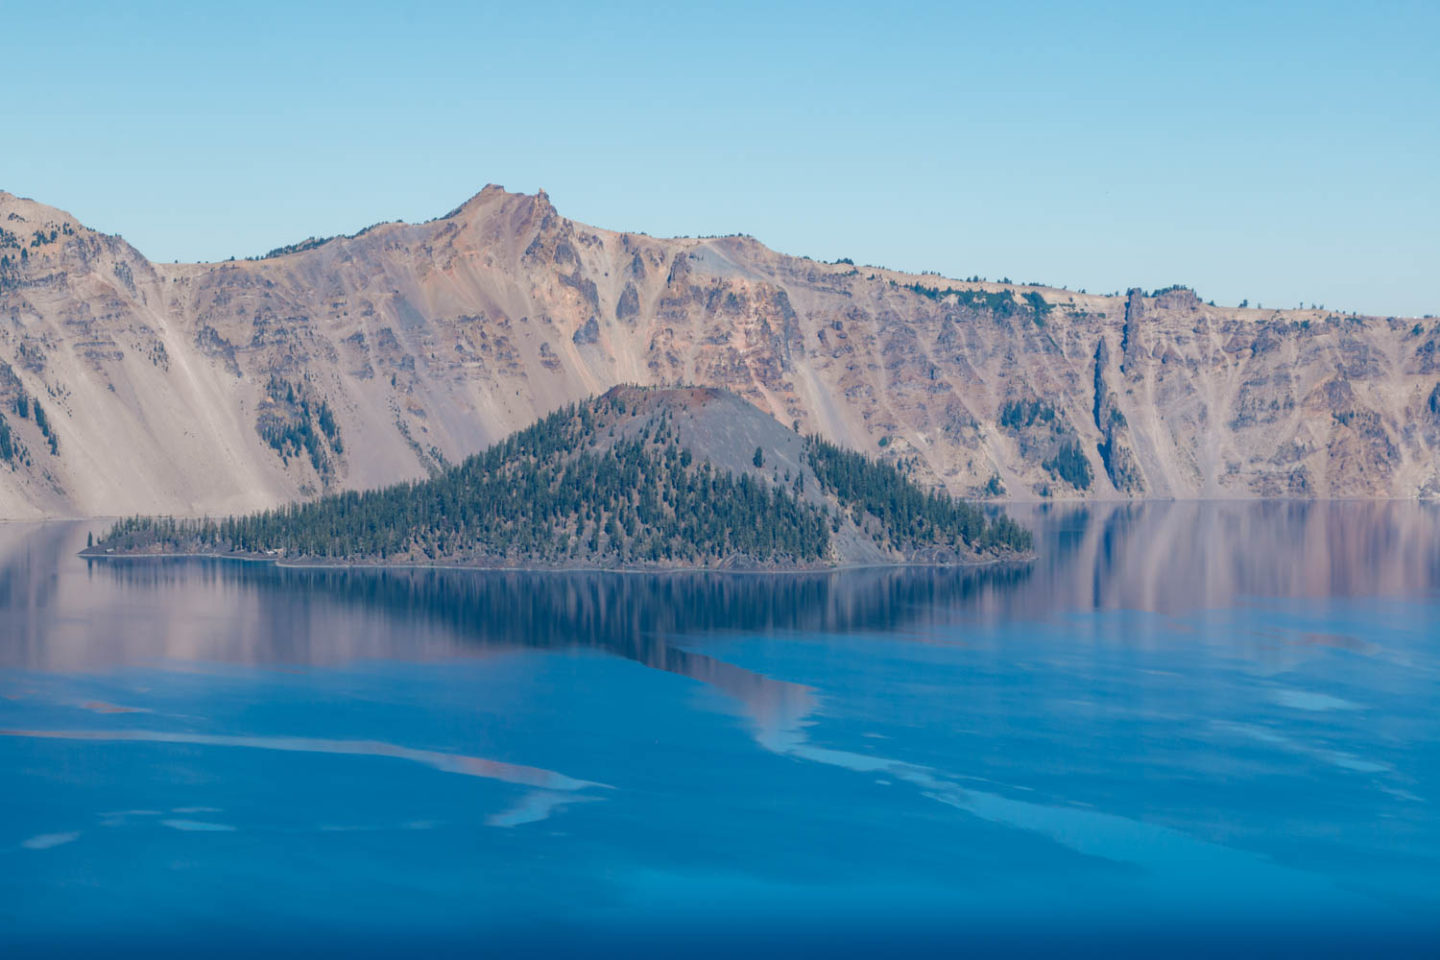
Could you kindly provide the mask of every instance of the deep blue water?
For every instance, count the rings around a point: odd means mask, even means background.
[[[87,525],[0,526],[0,955],[296,952],[652,956],[771,955],[1430,955],[1440,952],[1440,511],[1415,504],[1137,505],[1033,512],[1040,558],[1025,568],[860,571],[800,577],[481,574],[457,571],[335,572],[204,561],[85,562],[77,557]]]

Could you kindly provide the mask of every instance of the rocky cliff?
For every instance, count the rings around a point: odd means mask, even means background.
[[[563,218],[547,199],[489,187],[446,216],[423,224],[385,223],[349,237],[307,241],[261,259],[211,264],[153,264],[118,237],[98,234],[55,208],[0,194],[0,517],[237,512],[334,489],[370,487],[435,472],[560,406],[620,383],[724,385],[788,425],[901,462],[912,477],[967,495],[1018,499],[1168,497],[1408,497],[1440,495],[1440,322],[1210,306],[1184,288],[1106,297],[1042,287],[955,280],[781,255],[748,238],[661,239],[594,228]]]

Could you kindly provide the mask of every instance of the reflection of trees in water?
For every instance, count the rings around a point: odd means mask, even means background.
[[[467,570],[278,568],[267,565],[203,560],[102,563],[108,575],[130,588],[183,587],[203,584],[234,587],[254,595],[276,621],[302,622],[290,614],[321,599],[378,613],[400,624],[440,626],[473,643],[553,648],[580,647],[599,649],[661,669],[674,669],[686,655],[665,642],[678,635],[722,632],[899,630],[937,610],[961,608],[980,591],[1009,588],[1029,577],[1029,567],[858,570],[827,574],[765,575],[698,573],[660,575],[587,573],[480,572]]]
[[[679,635],[724,632],[906,632],[949,623],[1001,622],[1041,617],[1053,611],[1119,608],[1173,612],[1230,604],[1240,597],[1339,596],[1431,591],[1440,585],[1440,509],[1411,502],[1276,502],[1050,505],[1033,508],[1027,520],[1037,531],[1037,558],[1031,565],[966,568],[882,568],[822,574],[754,575],[710,573],[644,574],[491,572],[431,569],[297,569],[219,561],[152,561],[99,564],[108,575],[129,586],[207,584],[219,591],[252,598],[274,635],[295,630],[298,622],[325,622],[320,607],[334,602],[353,614],[441,627],[467,644],[596,648],[667,670],[681,654],[665,642]]]
[[[87,663],[139,662],[160,657],[248,662],[326,663],[362,657],[426,657],[506,645],[593,648],[692,676],[695,666],[666,640],[714,632],[925,633],[936,627],[1034,620],[1058,611],[1126,608],[1171,613],[1230,605],[1238,598],[1423,593],[1440,588],[1440,506],[1412,503],[1258,503],[1047,504],[1015,509],[1037,532],[1037,559],[1026,566],[937,569],[879,569],[793,575],[538,573],[422,569],[406,570],[285,569],[236,562],[144,560],[85,564],[72,555],[84,541],[83,525],[0,525],[0,654],[7,662],[64,667]]]
[[[178,596],[197,589],[209,597],[239,596],[255,602],[234,604],[237,611],[264,622],[237,629],[247,640],[228,651],[247,661],[334,662],[360,652],[345,632],[383,619],[381,646],[365,647],[366,655],[404,658],[424,655],[415,642],[418,633],[452,635],[464,647],[588,648],[598,650],[710,685],[740,703],[764,742],[800,742],[799,728],[816,704],[811,690],[670,644],[676,636],[724,632],[810,631],[815,632],[897,631],[937,610],[961,609],[980,591],[1012,588],[1029,576],[1028,568],[882,569],[805,575],[540,573],[420,569],[279,568],[268,565],[209,560],[158,560],[101,564],[106,574],[128,590]],[[204,656],[225,655],[224,647],[206,646]]]

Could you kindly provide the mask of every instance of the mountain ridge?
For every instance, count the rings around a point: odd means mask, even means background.
[[[142,513],[234,513],[341,489],[360,489],[425,475],[460,460],[549,411],[621,383],[723,385],[785,423],[906,465],[916,479],[960,495],[1020,500],[1093,498],[1410,497],[1440,495],[1440,326],[1433,321],[1209,306],[1186,288],[1103,296],[1038,286],[965,280],[785,256],[746,236],[668,239],[598,229],[562,217],[545,194],[514,194],[490,184],[445,216],[421,224],[390,222],[274,257],[195,264],[153,264],[121,238],[94,232],[63,211],[0,192],[0,408],[18,454],[0,458],[0,516],[15,518]],[[50,433],[17,411],[22,395],[42,405]]]

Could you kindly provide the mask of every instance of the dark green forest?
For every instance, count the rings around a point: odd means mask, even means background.
[[[344,492],[247,516],[197,520],[137,517],[119,521],[95,548],[99,552],[204,552],[323,560],[637,566],[814,565],[832,559],[832,538],[844,509],[896,550],[930,547],[1027,550],[1029,533],[1007,519],[990,520],[977,508],[918,488],[890,466],[814,439],[806,446],[823,488],[835,498],[821,505],[803,496],[803,482],[771,483],[759,472],[723,472],[681,446],[666,412],[627,436],[614,437],[614,414],[626,412],[623,404],[602,400],[561,409],[435,477],[366,492]]]
[[[943,491],[924,491],[891,465],[812,436],[807,441],[808,458],[823,488],[850,510],[856,523],[863,526],[868,516],[877,521],[886,546],[905,552],[959,542],[979,550],[1006,549],[1022,552],[1031,549],[1032,534],[1007,516],[988,517],[980,507],[956,499]]]
[[[1089,489],[1094,477],[1088,461],[1079,445],[1071,440],[1061,444],[1055,455],[1043,462],[1042,466],[1053,475],[1079,490]]]

